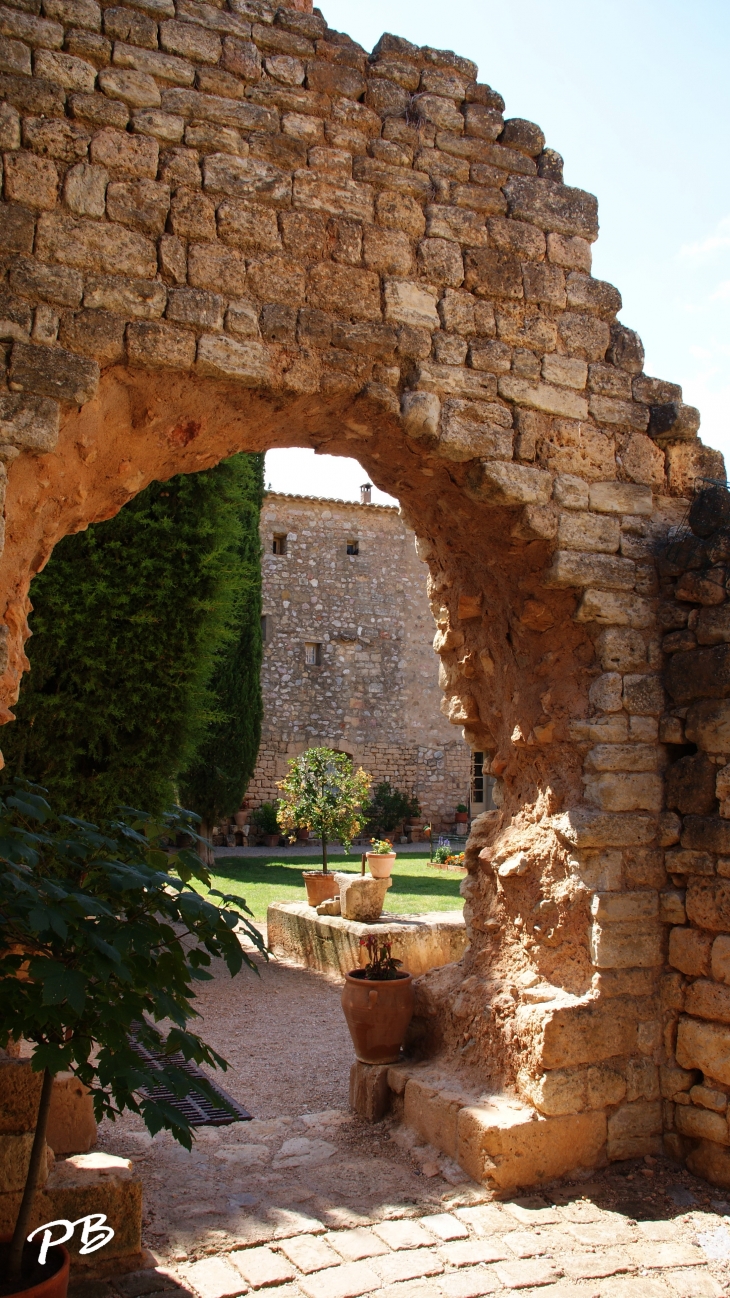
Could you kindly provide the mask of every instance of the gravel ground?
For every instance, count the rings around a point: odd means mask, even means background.
[[[92,1286],[76,1281],[70,1298],[132,1298],[165,1288],[164,1298],[226,1298],[243,1290],[231,1282],[231,1265],[270,1267],[270,1277],[259,1281],[274,1298],[344,1298],[355,1293],[383,1298],[470,1298],[491,1292],[514,1298],[723,1298],[730,1279],[730,1206],[722,1192],[663,1159],[635,1160],[547,1187],[534,1196],[498,1206],[451,1161],[388,1120],[372,1127],[347,1112],[347,1087],[352,1048],[339,1004],[340,985],[328,976],[272,960],[257,976],[245,972],[232,981],[222,966],[200,992],[201,1034],[232,1063],[223,1085],[255,1115],[253,1121],[220,1128],[201,1128],[190,1154],[162,1131],[153,1140],[133,1114],[100,1128],[99,1147],[132,1159],[144,1185],[144,1243],[158,1261],[158,1269]],[[349,1240],[356,1236],[382,1255],[382,1223],[423,1217],[428,1231],[400,1244],[389,1236],[388,1254],[375,1258],[370,1282],[359,1273],[367,1262],[350,1263]],[[306,1258],[305,1243],[315,1236],[329,1240],[333,1248],[312,1276],[298,1260],[288,1284],[276,1278],[289,1257]],[[429,1240],[462,1239],[462,1243],[435,1251]],[[252,1250],[248,1263],[239,1250]]]

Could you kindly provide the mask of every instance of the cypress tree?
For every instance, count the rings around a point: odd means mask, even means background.
[[[209,833],[215,821],[233,813],[239,806],[255,766],[260,742],[263,707],[260,684],[262,653],[261,620],[261,560],[259,532],[259,518],[263,495],[264,456],[248,456],[249,470],[242,509],[236,584],[226,631],[217,652],[209,687],[216,711],[209,721],[193,762],[180,779],[180,803],[201,815],[204,832]]]
[[[115,815],[121,803],[157,813],[177,799],[177,776],[190,765],[209,728],[224,716],[211,687],[240,615],[244,538],[258,559],[258,508],[263,457],[238,455],[206,471],[151,484],[113,518],[62,540],[32,586],[31,638],[27,647],[32,671],[24,679],[15,722],[3,731],[3,749],[11,774],[22,774],[49,789],[56,807],[91,821]],[[260,647],[252,638],[249,690],[255,704],[258,694]],[[260,592],[249,561],[244,570],[260,627]],[[251,742],[256,742],[256,721],[251,724]]]

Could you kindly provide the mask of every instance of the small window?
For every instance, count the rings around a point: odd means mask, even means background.
[[[287,555],[287,534],[274,534],[273,539],[272,552],[276,555]]]
[[[269,620],[268,615],[261,615],[261,637],[263,645],[267,643],[269,632]]]
[[[346,550],[347,555],[352,556],[357,556],[359,553],[359,543],[357,539],[352,539],[347,541]]]
[[[321,644],[313,642],[305,642],[305,664],[311,666],[317,666],[321,665]]]

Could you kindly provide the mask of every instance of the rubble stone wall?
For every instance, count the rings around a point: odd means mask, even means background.
[[[670,970],[663,979],[664,1042],[668,1064],[662,1071],[666,1140],[670,1149],[697,1173],[726,1186],[730,1184],[730,1135],[728,1131],[728,1097],[730,1093],[730,706],[727,680],[730,649],[730,610],[726,588],[730,543],[730,493],[724,488],[706,486],[689,511],[688,523],[672,538],[660,561],[662,647],[667,656],[667,710],[660,720],[660,736],[671,759],[666,775],[665,858],[667,881],[660,895],[661,918],[670,925],[668,955]]]
[[[0,8],[0,143],[3,155],[0,444],[7,486],[5,548],[0,565],[5,652],[0,720],[9,721],[25,660],[29,584],[60,537],[113,514],[151,480],[207,467],[233,451],[297,445],[358,458],[375,484],[396,495],[426,561],[445,709],[471,745],[488,751],[502,804],[473,828],[465,893],[471,946],[464,959],[419,981],[421,1046],[490,1090],[515,1091],[542,1114],[568,1114],[609,1159],[656,1150],[663,1124],[660,1067],[670,1067],[659,996],[667,956],[662,773],[667,754],[657,730],[664,709],[657,558],[700,478],[725,479],[722,458],[697,441],[699,418],[675,385],[644,374],[642,342],[618,320],[620,293],[591,275],[591,245],[598,235],[597,200],[562,182],[562,161],[535,124],[511,116],[468,59],[385,34],[370,55],[315,14],[253,1],[146,0],[105,6],[92,0],[23,0]],[[695,882],[707,922],[690,919],[689,934],[725,923],[719,872]],[[686,1009],[695,1036],[722,1021]]]
[[[286,775],[288,760],[310,746],[329,746],[346,752],[373,777],[418,798],[424,818],[452,826],[456,806],[469,798],[470,751],[440,711],[438,661],[432,652],[433,624],[426,592],[427,567],[416,555],[413,532],[405,525],[396,508],[267,493],[261,515],[263,609],[266,621],[262,676],[264,711],[261,749],[247,797],[251,806],[280,796],[275,783]],[[306,665],[305,643],[320,644],[321,664]],[[274,536],[286,536],[286,554],[274,553]],[[348,541],[358,543],[357,555],[347,554]]]

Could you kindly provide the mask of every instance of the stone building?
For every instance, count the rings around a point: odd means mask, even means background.
[[[437,660],[432,650],[433,622],[426,593],[426,568],[416,554],[415,538],[394,507],[268,493],[262,512],[264,647],[262,682],[264,702],[263,736],[258,763],[247,794],[250,806],[279,796],[276,784],[286,772],[288,760],[308,747],[325,745],[346,752],[378,781],[418,797],[424,816],[444,826],[452,825],[455,806],[469,799],[470,750],[441,712]],[[363,501],[369,500],[370,489],[362,488]]]

